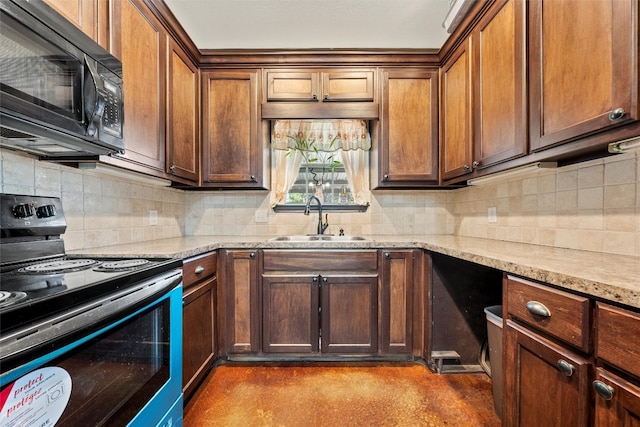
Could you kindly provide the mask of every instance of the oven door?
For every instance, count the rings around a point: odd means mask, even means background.
[[[123,311],[118,319],[99,327],[91,327],[71,343],[58,347],[54,341],[47,345],[54,350],[31,361],[23,351],[19,358],[26,362],[8,371],[0,373],[0,407],[0,425],[53,426],[139,426],[182,425],[181,355],[182,331],[181,277],[179,273],[165,280],[171,289],[143,306]]]

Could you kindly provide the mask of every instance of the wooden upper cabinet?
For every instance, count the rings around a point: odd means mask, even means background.
[[[448,59],[441,69],[441,100],[440,109],[441,113],[440,158],[441,179],[446,180],[458,177],[472,172],[473,142],[473,122],[472,50],[472,35],[459,45]]]
[[[603,0],[582,2],[555,0],[532,0],[528,2],[530,34],[529,38],[530,102],[530,144],[533,151],[560,144],[567,141],[638,119],[638,0]]]
[[[108,39],[108,5],[107,0],[44,0],[46,3],[99,44],[107,50],[109,46]]]
[[[167,118],[166,144],[167,154],[167,173],[184,178],[190,181],[197,183],[200,177],[200,80],[199,71],[197,67],[175,41],[169,39],[168,59]]]
[[[526,64],[525,43],[525,0],[499,0],[487,13],[474,31],[473,48],[474,104],[474,125],[473,160],[471,165],[474,170],[481,169],[509,159],[525,155],[527,151]]]
[[[326,70],[322,71],[312,70],[266,70],[266,101],[272,101],[357,101],[373,101],[375,93],[374,88],[374,71],[370,69],[362,70]]]
[[[166,82],[167,32],[142,0],[120,0],[111,2],[112,14],[112,53],[122,60],[124,84],[124,106],[125,116],[124,133],[125,153],[116,157],[128,161],[133,169],[140,167],[147,171],[161,175],[165,173],[165,100]]]
[[[260,74],[258,70],[227,70],[223,71],[207,71],[202,73],[203,123],[203,184],[209,183],[221,187],[238,187],[263,188],[265,179],[262,175],[264,170],[262,141],[265,137],[260,124],[259,101]]]
[[[438,183],[438,74],[437,70],[419,69],[383,69],[380,74],[382,85],[381,96],[380,141],[379,145],[378,188],[393,187],[421,186]]]

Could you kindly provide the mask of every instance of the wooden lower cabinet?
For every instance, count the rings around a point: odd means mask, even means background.
[[[378,332],[377,317],[378,310],[377,273],[369,276],[355,276],[337,275],[323,276],[320,280],[321,306],[320,310],[321,324],[321,349],[323,353],[341,354],[364,353],[373,355],[377,353],[377,336]]]
[[[289,353],[304,354],[317,353],[319,348],[319,281],[317,276],[310,276],[278,275],[276,276],[263,276],[262,282],[263,332],[263,352],[268,353]]]
[[[602,368],[597,368],[594,382],[595,398],[595,427],[602,427],[621,426],[628,427],[636,427],[640,426],[640,387],[615,375]]]
[[[217,284],[216,269],[217,257],[216,253],[210,253],[185,260],[183,268],[183,335],[182,370],[183,392],[186,400],[192,395],[213,364],[217,353],[216,338],[216,298]]]
[[[590,378],[591,362],[568,349],[553,342],[508,320],[505,325],[505,390],[503,405],[503,426],[535,426],[556,427],[569,426],[576,427],[589,425],[589,418],[591,402],[589,398],[591,385]]]
[[[228,355],[239,354],[254,354],[259,352],[260,335],[260,313],[258,287],[258,262],[259,252],[252,250],[227,250],[223,252],[224,266],[224,282],[223,296],[224,300],[225,342],[225,350]]]
[[[420,283],[419,257],[422,251],[416,250],[396,250],[382,250],[379,266],[380,272],[380,284],[379,288],[380,300],[379,305],[380,319],[379,332],[381,353],[390,354],[411,354],[413,349],[414,283]],[[416,286],[416,299],[419,299],[418,287]],[[420,316],[419,312],[415,315]]]

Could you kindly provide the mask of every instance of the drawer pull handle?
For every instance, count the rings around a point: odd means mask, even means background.
[[[575,367],[567,361],[560,359],[557,363],[557,367],[561,373],[568,377],[572,376],[575,370]]]
[[[620,119],[624,117],[626,112],[623,108],[617,108],[610,112],[609,117],[610,121],[615,121]]]
[[[203,273],[205,270],[206,269],[202,266],[197,266],[195,269],[195,274],[197,275]]]
[[[531,314],[542,317],[551,317],[551,314],[548,308],[541,303],[537,301],[530,301],[526,304],[526,308]]]
[[[614,395],[614,391],[613,387],[609,386],[601,381],[597,380],[593,382],[593,388],[596,393],[601,397],[606,400],[612,400]]]

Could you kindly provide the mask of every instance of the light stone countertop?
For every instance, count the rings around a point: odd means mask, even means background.
[[[226,248],[243,249],[319,249],[368,249],[419,248],[473,262],[510,273],[595,297],[619,303],[640,309],[640,258],[636,257],[566,249],[485,239],[445,235],[422,235],[418,236],[366,236],[370,241],[330,242],[310,242],[270,241],[264,237],[234,236],[198,236],[174,238],[96,248],[79,251],[69,251],[68,254],[98,257],[152,257],[187,258],[213,250]]]

